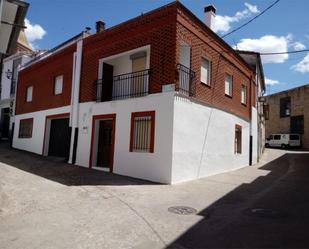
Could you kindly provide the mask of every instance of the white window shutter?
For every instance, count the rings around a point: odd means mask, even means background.
[[[62,93],[63,87],[63,75],[59,75],[61,76],[57,76],[55,79],[54,94],[57,95]]]
[[[210,65],[210,61],[206,59],[203,58],[202,60],[201,71],[201,82],[206,84],[210,84],[210,72],[211,74],[210,69],[211,71]]]
[[[33,97],[33,86],[31,86],[27,88],[26,99],[27,102],[31,102]]]

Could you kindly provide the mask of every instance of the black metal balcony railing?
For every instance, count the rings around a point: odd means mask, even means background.
[[[109,80],[100,79],[96,81],[96,102],[115,100],[139,97],[144,96],[149,94],[149,87],[150,69],[146,69],[148,70],[139,71],[120,75],[114,76]]]
[[[177,65],[178,77],[178,85],[176,89],[179,93],[189,96],[195,96],[195,80],[194,82],[195,76],[195,72],[189,68],[181,64],[179,64]]]

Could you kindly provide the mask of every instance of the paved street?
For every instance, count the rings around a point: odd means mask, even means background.
[[[260,165],[243,168],[239,170],[173,186],[161,185],[65,164],[54,159],[42,157],[24,152],[8,149],[6,145],[0,144],[0,249],[29,248],[140,248],[256,248],[309,248],[308,226],[309,222],[309,154],[304,152],[267,149]],[[189,215],[181,215],[169,212],[169,207],[186,206],[194,208],[198,213]]]

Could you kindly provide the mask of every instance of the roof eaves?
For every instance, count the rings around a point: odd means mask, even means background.
[[[7,0],[7,2],[9,2],[18,6],[17,12],[15,18],[14,23],[9,41],[9,43],[7,49],[7,55],[13,54],[16,47],[18,38],[20,31],[24,24],[24,20],[26,16],[27,11],[29,6],[29,4],[23,1],[17,0]]]
[[[49,50],[34,58],[24,65],[21,69],[22,70],[28,68],[28,67],[33,65],[46,59],[47,58],[51,55],[59,52],[63,49],[75,43],[80,39],[84,37],[85,32],[84,31],[80,33],[62,43]]]
[[[297,89],[305,87],[309,87],[309,83],[296,87],[292,88],[281,91],[267,95],[264,97],[269,97],[282,94],[285,93],[287,93]]]

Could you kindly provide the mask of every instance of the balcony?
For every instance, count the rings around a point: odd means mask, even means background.
[[[177,91],[181,94],[188,96],[195,96],[195,83],[194,78],[195,80],[195,72],[189,68],[181,64],[178,64],[177,66],[178,78],[178,84],[176,88]]]
[[[99,102],[107,101],[124,99],[140,97],[144,96],[149,94],[149,90],[150,68],[145,70],[113,76],[111,79],[100,79],[96,81],[96,101]]]

